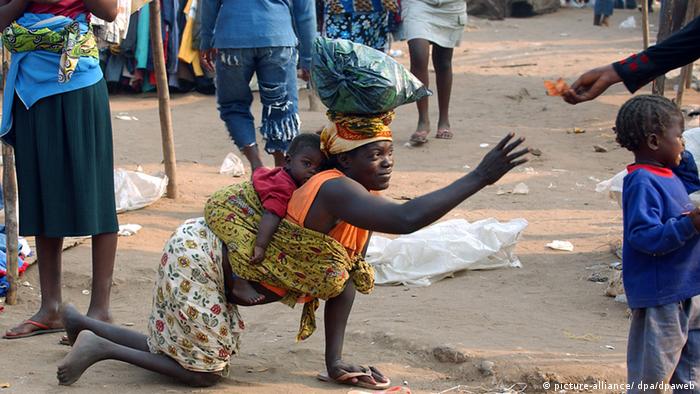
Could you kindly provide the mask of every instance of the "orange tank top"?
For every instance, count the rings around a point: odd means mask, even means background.
[[[310,208],[313,203],[320,188],[326,181],[345,176],[343,173],[335,169],[331,169],[319,173],[315,175],[299,188],[295,190],[288,204],[286,218],[291,221],[303,227],[307,215]],[[361,253],[369,237],[369,231],[354,226],[348,223],[341,221],[327,234],[342,244],[346,249],[352,258],[360,252]]]

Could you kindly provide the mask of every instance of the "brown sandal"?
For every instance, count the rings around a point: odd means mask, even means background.
[[[453,134],[450,129],[445,128],[443,129],[438,129],[435,138],[440,139],[445,139],[449,140],[453,138]]]
[[[409,143],[413,146],[419,146],[424,144],[428,142],[427,138],[429,134],[429,131],[425,130],[422,130],[414,132],[410,138]]]

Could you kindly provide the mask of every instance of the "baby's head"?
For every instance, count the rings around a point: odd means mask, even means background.
[[[627,101],[620,109],[617,116],[615,128],[618,143],[634,153],[637,161],[648,161],[657,163],[669,168],[679,166],[681,159],[681,155],[684,150],[684,144],[682,136],[684,125],[683,117],[681,112],[674,103],[664,97],[655,95],[639,95]]]
[[[320,148],[320,137],[316,134],[308,134],[300,134],[293,139],[287,151],[285,168],[297,185],[300,186],[306,182],[309,178],[317,173],[324,167],[326,158]]]

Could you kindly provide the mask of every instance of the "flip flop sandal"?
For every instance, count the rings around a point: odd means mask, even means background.
[[[382,390],[388,388],[390,385],[390,381],[383,383],[375,382],[374,384],[360,380],[359,377],[366,376],[372,378],[372,373],[369,368],[367,372],[351,372],[343,371],[344,373],[335,379],[330,377],[327,371],[320,372],[316,377],[319,380],[326,382],[331,382],[375,390]],[[358,378],[357,382],[352,381],[353,378]]]
[[[427,136],[429,135],[429,131],[423,130],[419,131],[414,132],[410,138],[409,143],[413,146],[417,146],[422,145],[428,142]]]
[[[436,139],[452,139],[454,135],[453,134],[450,129],[438,129],[435,136]]]
[[[5,339],[18,339],[25,338],[33,336],[53,333],[65,331],[65,328],[51,328],[45,324],[34,321],[28,319],[21,324],[27,324],[35,326],[37,329],[23,334],[11,335],[6,334],[2,337]]]
[[[410,388],[405,386],[393,386],[385,390],[371,392],[362,390],[351,390],[346,394],[412,394]]]

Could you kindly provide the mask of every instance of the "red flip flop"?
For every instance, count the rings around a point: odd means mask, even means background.
[[[66,331],[65,328],[52,328],[44,324],[28,319],[21,324],[28,324],[38,328],[34,330],[26,333],[14,335],[8,335],[6,331],[3,337],[5,339],[18,339],[25,338],[33,336]]]

